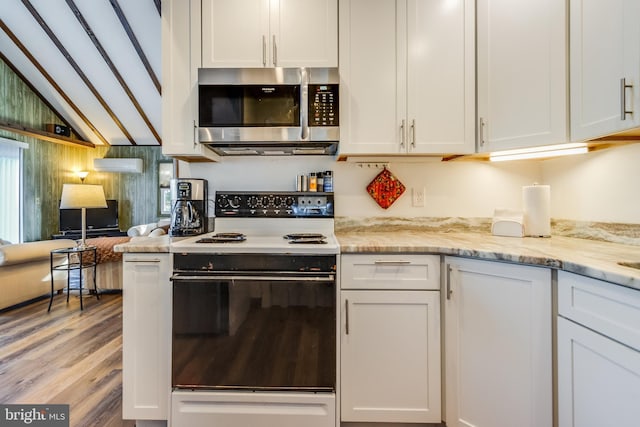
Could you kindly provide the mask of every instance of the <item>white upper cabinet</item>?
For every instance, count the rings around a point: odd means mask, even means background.
[[[202,0],[202,68],[229,67],[338,67],[337,43],[337,0]]]
[[[572,139],[578,141],[599,137],[640,126],[640,0],[570,0],[570,22],[571,132]]]
[[[477,20],[478,152],[483,152],[568,142],[567,49],[567,13],[565,0],[477,0]]]
[[[475,135],[475,111],[474,2],[469,0],[341,0],[339,13],[341,92],[341,155],[358,154],[432,154],[473,152]]]
[[[200,65],[200,0],[192,0],[183,2],[165,1],[162,5],[162,137],[163,141],[162,154],[187,161],[219,160],[219,156],[207,147],[197,142],[197,70]]]

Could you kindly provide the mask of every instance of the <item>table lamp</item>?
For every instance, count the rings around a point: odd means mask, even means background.
[[[81,227],[82,237],[79,247],[86,248],[87,246],[85,242],[86,238],[86,208],[107,208],[103,187],[101,185],[79,184],[63,184],[60,206],[61,209],[81,209],[81,215],[82,223]]]

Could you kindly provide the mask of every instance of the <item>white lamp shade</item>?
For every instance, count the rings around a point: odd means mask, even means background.
[[[76,184],[63,184],[60,206],[61,209],[95,208],[107,208],[107,205],[102,185]]]

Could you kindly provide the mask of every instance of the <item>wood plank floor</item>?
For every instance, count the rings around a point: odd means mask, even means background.
[[[47,313],[48,299],[35,302],[26,306],[0,313],[0,403],[43,404],[70,404],[70,426],[130,427],[135,425],[133,421],[123,421],[121,407],[122,383],[122,294],[102,294],[99,301],[93,296],[84,298],[84,311],[80,312],[79,297],[72,295],[67,306],[65,294],[55,296],[51,311]]]

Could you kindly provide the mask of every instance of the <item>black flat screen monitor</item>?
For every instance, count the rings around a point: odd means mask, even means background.
[[[106,200],[107,204],[107,208],[90,208],[86,209],[86,224],[87,230],[119,229],[118,210],[118,200]],[[82,227],[81,213],[81,209],[59,209],[59,224],[61,232],[76,231],[81,231]]]

